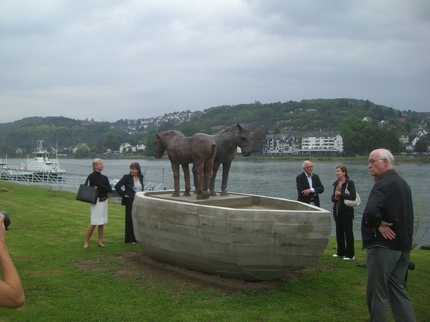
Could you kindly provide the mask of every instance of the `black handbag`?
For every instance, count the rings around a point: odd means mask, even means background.
[[[93,204],[97,203],[98,194],[98,190],[92,186],[88,186],[88,177],[85,182],[85,184],[80,184],[80,186],[77,194],[76,199],[77,200]]]

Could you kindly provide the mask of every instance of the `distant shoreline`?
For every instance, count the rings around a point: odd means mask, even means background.
[[[316,161],[333,161],[362,162],[366,162],[368,157],[367,155],[362,155],[353,157],[351,156],[335,156],[313,155],[287,155],[283,156],[259,155],[252,155],[247,157],[237,154],[234,160],[237,161],[254,161],[258,162],[271,161],[278,161],[283,162],[292,161],[296,162],[308,159]],[[396,154],[395,159],[396,163],[430,163],[430,155],[426,155]],[[135,155],[112,156],[106,155],[98,155],[97,157],[104,159],[118,159],[131,160],[140,159],[144,160],[155,159],[151,156]],[[79,158],[65,157],[59,157],[59,159],[77,159]],[[94,158],[90,157],[91,158],[82,158],[82,160],[91,160]]]

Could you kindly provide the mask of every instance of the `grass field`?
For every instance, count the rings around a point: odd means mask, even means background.
[[[224,321],[368,321],[368,314],[365,302],[366,270],[356,265],[364,262],[365,252],[361,250],[361,244],[357,241],[356,260],[349,262],[333,259],[331,255],[335,252],[335,240],[331,240],[327,249],[317,264],[277,283],[269,284],[269,288],[258,290],[254,283],[244,284],[240,291],[227,292],[214,284],[210,287],[197,281],[160,275],[154,278],[153,272],[142,264],[130,263],[126,258],[138,255],[141,251],[139,246],[124,244],[124,209],[119,203],[109,202],[109,223],[105,227],[105,249],[96,247],[97,235],[93,235],[89,250],[82,249],[89,218],[89,205],[76,201],[73,193],[15,184],[0,181],[0,210],[8,211],[11,219],[11,226],[7,233],[7,245],[21,277],[26,295],[26,304],[18,309],[0,308],[0,321]],[[430,321],[430,251],[414,250],[410,258],[416,265],[416,269],[409,272],[408,289],[414,306],[418,321]]]

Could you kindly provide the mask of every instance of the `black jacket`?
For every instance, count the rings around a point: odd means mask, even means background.
[[[308,180],[305,172],[300,173],[296,178],[296,184],[298,195],[298,201],[304,202],[309,204],[311,201],[315,202],[315,205],[319,207],[320,203],[318,194],[323,193],[324,191],[324,187],[321,182],[319,176],[315,174],[312,174],[312,184],[315,191],[315,193],[311,193],[307,196],[306,197],[302,195],[302,191],[310,188]]]
[[[117,183],[116,182],[115,189],[117,192],[122,198],[122,205],[125,205],[126,201],[127,201],[125,195],[128,195],[131,200],[133,200],[135,195],[135,192],[133,188],[134,186],[134,182],[133,175],[129,174],[125,174]],[[143,180],[143,175],[139,176],[139,180],[142,186],[142,191],[144,187]]]
[[[389,170],[375,183],[370,193],[362,218],[361,228],[363,248],[367,248],[375,246],[386,247],[393,250],[404,251],[408,251],[412,249],[412,240],[414,220],[413,202],[410,188],[406,181],[402,178],[393,170]],[[381,224],[382,220],[389,223],[393,223],[391,229],[395,232],[396,236],[394,240],[389,240],[384,238],[377,229]]]
[[[335,200],[335,193],[339,180],[336,180],[333,184],[333,193],[331,197],[331,201],[334,203],[333,208],[333,213],[334,215],[339,214],[354,214],[354,208],[349,206],[345,205],[344,200],[347,199],[351,200],[355,200],[356,196],[356,191],[354,181],[347,179],[341,188],[341,194],[338,206],[335,203],[339,200]],[[345,192],[347,187],[348,188],[349,194]]]
[[[112,188],[109,181],[108,177],[100,173],[101,172],[94,171],[89,175],[87,179],[89,183],[90,186],[97,186],[98,188],[98,196],[99,198],[103,198],[108,197],[108,193],[112,192]]]

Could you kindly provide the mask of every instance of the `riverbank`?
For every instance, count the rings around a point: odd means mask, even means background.
[[[245,160],[262,161],[302,161],[306,159],[317,161],[328,161],[349,162],[362,162],[366,163],[368,159],[368,155],[354,156],[336,156],[314,155],[307,156],[307,155],[281,156],[252,155]],[[396,163],[407,163],[411,162],[420,163],[430,163],[430,156],[426,155],[395,155]],[[240,155],[236,156],[237,160],[246,159]]]
[[[124,244],[124,207],[117,203],[109,202],[109,222],[105,227],[104,241],[107,247],[103,249],[96,246],[96,234],[91,240],[90,247],[87,251],[82,248],[89,217],[89,205],[75,200],[75,193],[22,185],[0,181],[1,209],[9,212],[11,219],[10,228],[7,232],[7,246],[21,277],[26,295],[26,305],[16,310],[0,308],[1,319],[7,321],[212,321],[220,322],[245,321],[369,321],[365,299],[366,270],[356,265],[364,262],[365,254],[359,242],[356,243],[356,260],[349,262],[333,259],[332,255],[335,251],[335,242],[332,238],[328,247],[316,265],[274,281],[260,283],[239,281],[182,269],[155,261],[144,255],[137,245]],[[430,274],[430,251],[413,250],[410,258],[416,265],[415,270],[409,272],[407,286],[414,306],[418,321],[430,321],[428,282]]]
[[[368,155],[347,156],[325,155],[321,154],[322,155],[313,154],[315,155],[282,155],[274,156],[257,154],[253,154],[249,157],[245,157],[240,154],[236,154],[235,161],[239,161],[243,160],[250,161],[278,161],[282,162],[293,161],[302,161],[306,159],[309,159],[317,161],[328,161],[351,162],[367,162]],[[409,162],[430,164],[430,155],[410,154],[397,154],[395,156],[396,162],[401,163],[411,163]],[[138,159],[147,160],[153,160],[154,156],[134,155],[104,155],[98,156],[104,159],[117,160],[134,160]],[[62,157],[59,159],[73,159],[75,158]],[[87,158],[82,160],[88,160]]]
[[[231,167],[227,189],[231,192],[269,196],[295,200],[297,196],[295,176],[302,171],[302,160],[292,160],[284,162],[268,160],[256,161],[240,156],[235,159]],[[354,231],[356,238],[360,238],[361,234],[360,230],[361,218],[366,202],[368,194],[374,182],[367,166],[367,159],[360,162],[337,161],[314,161],[315,171],[320,177],[325,187],[325,191],[320,197],[321,207],[330,211],[333,206],[331,200],[332,184],[336,179],[334,169],[340,164],[347,166],[349,176],[353,180],[362,198],[362,203],[359,207],[355,208]],[[140,162],[145,178],[145,184],[148,190],[152,190],[151,187],[157,187],[161,190],[165,189],[169,190],[173,189],[173,175],[169,159],[166,157],[162,159],[149,158],[145,159],[110,159],[104,160],[105,167],[103,173],[113,182],[119,179],[128,172],[130,163],[136,161]],[[418,209],[423,209],[422,213],[428,226],[430,215],[428,211],[427,182],[423,177],[423,173],[428,173],[430,169],[430,164],[406,162],[401,162],[396,164],[396,171],[408,182],[411,187],[415,203],[422,205]],[[84,182],[91,170],[91,160],[85,159],[65,159],[61,161],[62,168],[67,169],[67,174],[64,178],[66,182],[56,186],[52,186],[53,189],[76,192],[80,183]],[[430,230],[420,242],[420,246],[430,244]],[[216,190],[220,188],[222,171],[220,170],[217,175],[215,186]],[[17,159],[10,159],[11,163],[18,164],[24,161]],[[421,224],[419,230],[424,232],[426,225]],[[65,185],[68,181],[75,183],[71,186]],[[332,231],[334,235],[334,226]]]

